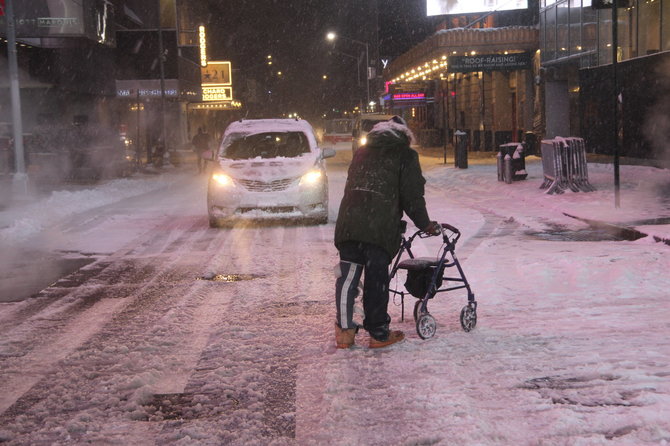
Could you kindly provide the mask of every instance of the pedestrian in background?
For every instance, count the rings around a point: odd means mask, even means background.
[[[384,347],[403,340],[405,334],[401,331],[391,331],[389,327],[391,319],[387,311],[389,298],[388,277],[388,267],[399,249],[401,240],[401,221],[404,212],[417,227],[433,235],[440,234],[440,225],[429,219],[424,198],[425,179],[422,174],[417,152],[409,147],[414,137],[402,118],[396,116],[390,120],[376,124],[368,135],[368,143],[357,150],[351,162],[335,228],[335,245],[339,251],[340,261],[339,265],[340,275],[336,281],[336,344],[338,348],[348,348],[354,345],[354,339],[358,328],[353,321],[353,308],[361,277],[364,272],[363,290],[364,328],[370,335],[369,348]]]
[[[196,153],[197,157],[197,161],[198,173],[203,173],[206,169],[206,161],[203,157],[203,153],[210,150],[211,136],[206,132],[206,128],[202,127],[198,127],[197,133],[192,140],[192,144]]]

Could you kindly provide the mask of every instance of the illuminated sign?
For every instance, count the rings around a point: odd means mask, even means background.
[[[526,9],[528,8],[528,0],[435,0],[426,0],[428,16],[474,13]]]
[[[199,37],[200,55],[200,65],[205,68],[208,64],[207,59],[207,49],[206,40],[205,27],[201,25],[198,28]]]
[[[188,110],[218,110],[235,109],[239,109],[243,106],[240,102],[236,101],[224,101],[220,102],[194,103],[188,104]]]
[[[501,54],[493,54],[470,56],[448,56],[447,72],[462,72],[495,71],[518,70],[531,69],[531,58],[530,53],[524,52],[525,53]]]
[[[206,67],[201,67],[201,86],[224,85],[232,85],[231,74],[231,62],[221,62],[209,61]]]
[[[232,101],[232,87],[218,86],[202,86],[202,101]]]
[[[125,89],[121,88],[117,90],[117,96],[122,97],[134,97],[137,95],[141,97],[157,97],[161,96],[161,89]],[[174,89],[165,89],[165,95],[169,97],[177,97],[178,91]]]
[[[202,101],[233,101],[231,70],[231,63],[226,61],[209,61],[206,67],[201,67],[201,77]]]
[[[148,97],[161,97],[161,88],[159,80],[116,80],[116,93],[118,97],[125,98]],[[179,82],[175,79],[166,79],[164,82],[164,90],[165,96],[175,98],[183,95],[187,92],[182,91],[180,95]]]
[[[5,12],[4,14],[5,4],[5,0],[0,0],[0,16],[4,16]]]
[[[398,93],[392,95],[392,99],[395,101],[412,100],[421,100],[425,99],[425,93]]]

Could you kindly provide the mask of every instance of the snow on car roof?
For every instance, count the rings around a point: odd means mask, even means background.
[[[313,128],[309,122],[305,120],[289,119],[242,119],[244,120],[235,121],[229,124],[224,133],[224,137],[231,133],[244,133],[249,134],[273,132],[301,131],[307,135],[311,149],[317,147],[316,137],[315,139]]]
[[[254,133],[299,130],[308,133],[313,133],[312,127],[308,121],[292,119],[251,119],[232,122],[227,128],[225,133],[236,132],[243,132]]]

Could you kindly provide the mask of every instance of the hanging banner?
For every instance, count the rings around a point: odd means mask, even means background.
[[[510,71],[527,69],[531,69],[531,55],[527,52],[522,53],[504,54],[489,54],[469,56],[448,56],[447,71],[453,73],[457,73],[487,71]]]

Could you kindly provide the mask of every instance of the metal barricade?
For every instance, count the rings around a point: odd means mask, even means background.
[[[568,180],[571,188],[575,192],[580,191],[587,192],[596,191],[595,187],[590,184],[588,180],[588,169],[586,157],[586,146],[583,138],[571,137],[566,139],[569,150],[569,155],[571,158],[571,164],[572,166],[571,175]]]
[[[574,192],[588,192],[596,190],[588,181],[588,172],[585,146],[583,138],[570,137],[566,138],[557,137],[552,140],[541,140],[541,149],[544,180],[540,188],[545,189],[547,194],[562,193],[568,188]]]

